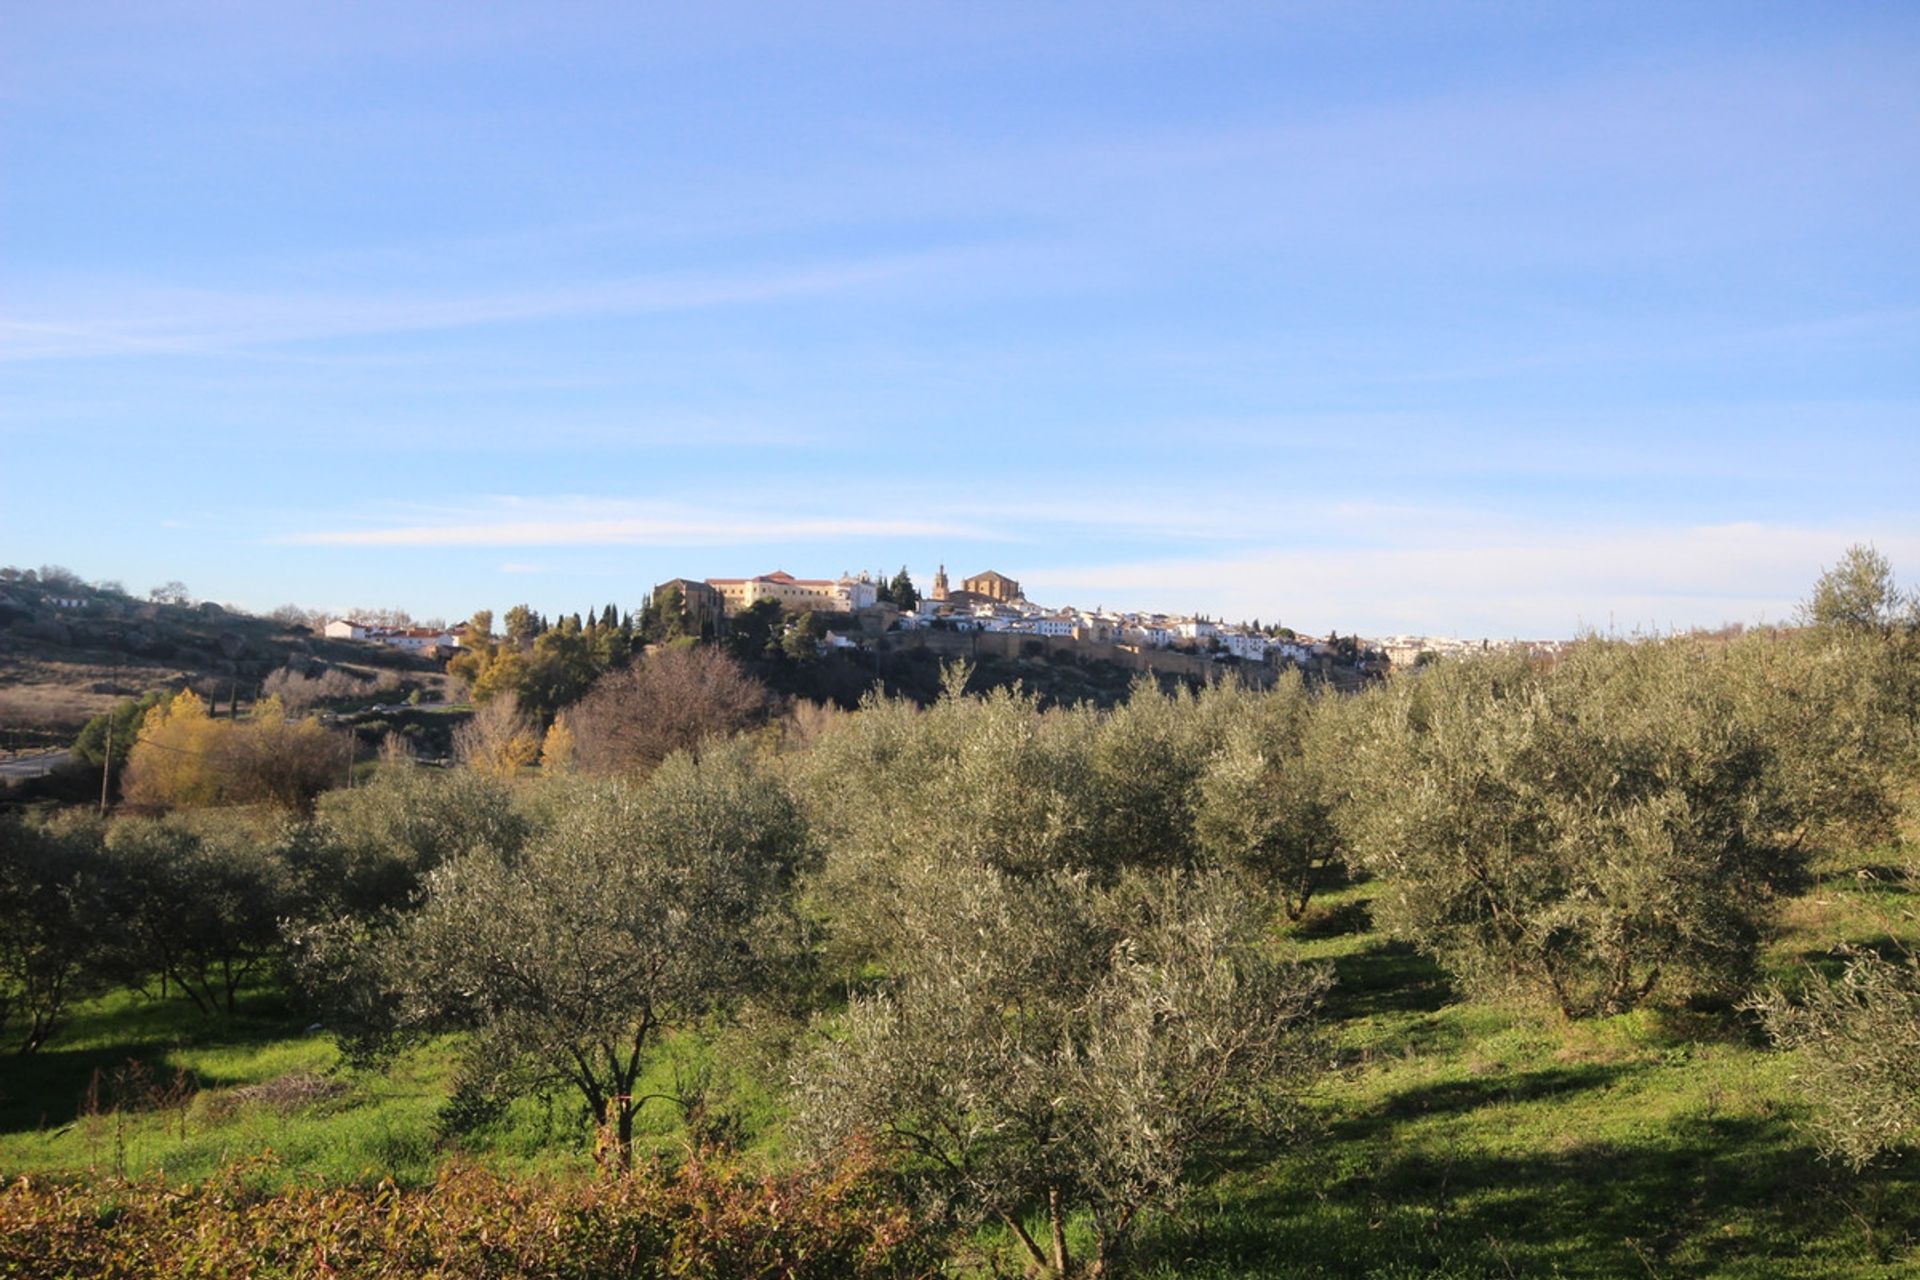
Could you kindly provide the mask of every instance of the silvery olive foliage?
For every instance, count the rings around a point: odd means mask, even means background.
[[[426,876],[445,861],[480,848],[502,853],[516,849],[527,836],[526,818],[513,808],[510,789],[499,780],[469,769],[431,769],[397,758],[383,764],[368,784],[327,794],[317,806],[314,828],[315,839],[302,874],[314,903],[307,913],[312,916],[343,915],[367,924],[410,906]]]
[[[830,928],[835,952],[850,966],[892,954],[903,943],[901,906],[936,892],[951,868],[984,866],[1018,879],[1062,869],[1086,869],[1093,858],[1092,773],[1088,747],[1095,720],[1090,714],[1058,710],[1042,713],[1031,698],[1004,689],[981,697],[963,695],[966,669],[949,670],[947,695],[926,711],[900,700],[870,698],[858,713],[825,732],[796,763],[797,784],[826,857],[810,897]]]
[[[1193,823],[1197,845],[1217,865],[1234,868],[1273,888],[1289,918],[1300,919],[1314,894],[1344,858],[1344,839],[1335,817],[1345,786],[1345,760],[1349,705],[1336,695],[1311,696],[1295,671],[1260,695],[1238,690],[1216,696],[1229,701],[1231,713],[1214,717],[1213,747],[1196,780]]]
[[[1862,949],[1851,956],[1837,981],[1814,980],[1794,996],[1775,985],[1757,994],[1750,1006],[1761,1015],[1773,1041],[1783,1049],[1798,1051],[1801,1081],[1813,1106],[1812,1130],[1826,1152],[1857,1169],[1920,1137],[1920,957],[1910,953],[1890,957]]]
[[[1708,994],[1740,989],[1777,889],[1794,872],[1789,814],[1780,810],[1764,723],[1734,696],[1732,652],[1685,641],[1588,641],[1550,667],[1513,655],[1438,663],[1376,698],[1355,755],[1356,783],[1343,820],[1359,858],[1384,881],[1374,909],[1386,927],[1431,952],[1466,989],[1481,994],[1543,994],[1571,1018],[1631,1009],[1663,984]]]
[[[978,697],[962,694],[968,671],[954,668],[945,697],[925,711],[898,700],[874,699],[821,733],[793,763],[796,784],[825,848],[825,867],[812,895],[845,958],[884,958],[898,943],[899,903],[936,889],[950,868],[990,867],[1016,879],[1073,870],[1102,885],[1130,871],[1223,868],[1242,874],[1262,893],[1276,891],[1297,912],[1339,852],[1339,832],[1328,819],[1344,775],[1324,765],[1322,752],[1338,752],[1334,699],[1311,697],[1294,678],[1263,694],[1227,684],[1198,693],[1167,693],[1143,680],[1126,705],[1104,714],[1085,709],[1040,709],[1034,698],[1006,689]]]
[[[1211,873],[1130,872],[1103,886],[1079,870],[1016,878],[992,866],[952,867],[902,903],[895,972],[873,994],[857,997],[799,1073],[795,1092],[801,1132],[820,1150],[860,1137],[895,1151],[932,1205],[965,1220],[998,1219],[1016,1235],[1036,1268],[1055,1276],[1103,1274],[1121,1253],[1141,1213],[1177,1200],[1193,1162],[1213,1142],[1249,1124],[1270,1126],[1286,1114],[1286,1094],[1325,1063],[1311,1033],[1312,1015],[1329,980],[1321,971],[1273,959],[1260,937],[1262,913],[1237,879]],[[1068,1224],[1084,1212],[1093,1240],[1085,1258],[1068,1249]]]
[[[1799,620],[1808,627],[1838,631],[1891,633],[1896,627],[1913,624],[1920,609],[1920,599],[1900,591],[1890,560],[1871,545],[1855,544],[1847,548],[1839,562],[1824,571],[1799,609]]]
[[[783,787],[756,764],[744,745],[667,759],[643,785],[621,780],[570,779],[549,784],[535,812],[535,831],[520,849],[481,849],[450,859],[430,873],[420,907],[377,944],[378,962],[402,1027],[470,1029],[476,1033],[472,1063],[519,1068],[575,1085],[594,1115],[606,1118],[624,1158],[641,1101],[633,1090],[660,1030],[699,1019],[751,991],[789,956],[799,937],[785,913],[789,887],[807,854],[806,828]]]

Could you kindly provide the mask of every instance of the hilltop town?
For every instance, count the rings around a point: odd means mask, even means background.
[[[1027,598],[1019,581],[991,569],[966,577],[955,587],[942,563],[924,597],[914,590],[905,570],[890,582],[873,573],[844,573],[836,578],[799,578],[780,570],[752,577],[675,578],[653,588],[653,601],[678,600],[692,634],[718,636],[747,609],[776,607],[790,621],[804,615],[843,617],[847,625],[828,628],[822,646],[842,649],[874,644],[876,637],[898,632],[894,642],[911,644],[913,633],[939,632],[1038,639],[1148,655],[1142,665],[1164,665],[1171,655],[1196,656],[1215,661],[1320,670],[1339,663],[1363,676],[1383,674],[1390,666],[1410,667],[1430,658],[1512,647],[1543,655],[1557,653],[1568,641],[1475,640],[1407,635],[1373,639],[1334,632],[1322,637],[1299,633],[1287,626],[1224,622],[1201,615],[1043,605]]]

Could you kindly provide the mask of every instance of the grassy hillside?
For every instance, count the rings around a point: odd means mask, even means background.
[[[1920,1158],[1913,1155],[1858,1175],[1822,1160],[1804,1132],[1793,1057],[1768,1050],[1744,1015],[1729,1009],[1656,1009],[1583,1023],[1456,999],[1439,969],[1371,928],[1372,885],[1357,884],[1327,896],[1280,940],[1287,949],[1334,965],[1340,980],[1327,1011],[1331,1074],[1309,1099],[1309,1117],[1292,1149],[1243,1152],[1214,1169],[1180,1215],[1154,1224],[1136,1261],[1149,1276],[1909,1276],[1920,1266]],[[475,1159],[511,1172],[591,1173],[590,1131],[571,1094],[532,1095],[501,1110],[448,1104],[457,1076],[453,1043],[425,1044],[374,1070],[343,1066],[330,1040],[271,993],[261,992],[231,1021],[203,1020],[180,1005],[120,993],[89,1005],[74,1031],[36,1059],[0,1058],[0,1173],[65,1170],[196,1179],[271,1149],[273,1177],[289,1181],[426,1183],[442,1161]],[[1811,890],[1789,904],[1762,963],[1777,978],[1837,965],[1836,945],[1912,933],[1911,902],[1865,864],[1827,866]],[[734,1031],[724,1045],[682,1036],[643,1087],[668,1093],[704,1079],[714,1118],[740,1134],[750,1154],[778,1162],[781,1142],[771,1046]],[[658,1101],[644,1113],[651,1146],[672,1153],[688,1140],[680,1110]],[[1013,1257],[997,1232],[960,1244],[957,1266],[980,1270]]]
[[[360,642],[330,640],[301,627],[230,610],[216,604],[180,605],[141,602],[116,592],[75,586],[63,594],[33,585],[11,583],[0,589],[0,749],[66,744],[88,719],[118,701],[157,688],[176,690],[189,685],[223,703],[237,694],[244,706],[273,671],[290,665],[304,672],[338,666],[385,690],[397,702],[407,687],[439,687],[443,680],[439,665],[419,656]]]

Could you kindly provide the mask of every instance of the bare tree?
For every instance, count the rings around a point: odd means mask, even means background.
[[[303,675],[288,668],[280,668],[268,675],[262,685],[262,697],[278,697],[290,713],[301,714],[319,702],[346,699],[362,695],[366,689],[367,681],[339,668],[329,667],[313,675]]]
[[[712,647],[669,646],[652,651],[640,664],[604,675],[568,714],[575,741],[574,760],[586,772],[604,774],[648,772],[676,750],[695,750],[708,739],[729,737],[759,721],[767,710],[767,691],[731,658]]]

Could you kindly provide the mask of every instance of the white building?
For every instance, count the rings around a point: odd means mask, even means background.
[[[366,641],[408,651],[421,652],[436,648],[453,648],[457,639],[451,631],[443,629],[370,626],[351,619],[336,619],[325,624],[324,633],[328,638]]]
[[[836,582],[834,593],[843,612],[854,612],[876,605],[878,587],[869,574],[863,573],[858,578],[845,574]]]
[[[1228,653],[1238,658],[1251,661],[1263,661],[1269,645],[1268,639],[1265,635],[1230,632],[1221,634],[1220,638]]]
[[[1127,642],[1147,647],[1158,648],[1170,647],[1175,638],[1173,631],[1165,626],[1152,623],[1138,623],[1125,628],[1122,633]]]

